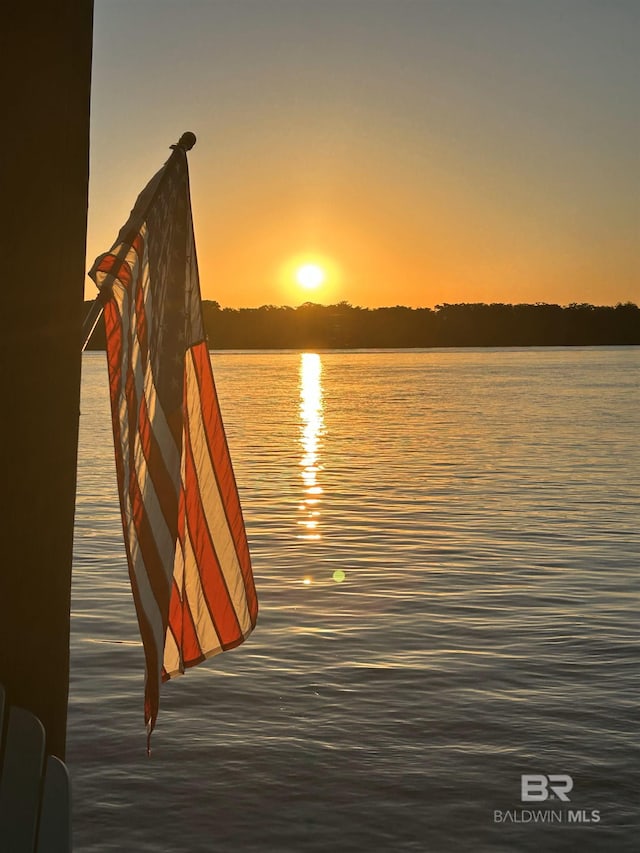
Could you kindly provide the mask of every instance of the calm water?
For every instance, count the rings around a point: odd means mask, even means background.
[[[638,746],[638,502],[640,459],[638,440],[640,347],[606,349],[271,353],[213,353],[212,358],[249,536],[261,608],[258,626],[246,645],[209,661],[164,686],[152,757],[146,759],[142,712],[144,663],[127,576],[116,492],[104,353],[84,355],[73,603],[69,759],[73,779],[75,850],[261,853],[638,850],[640,757]],[[494,823],[494,810],[561,807],[561,802],[520,803],[520,774],[571,774],[574,784],[569,808],[601,812],[599,825],[508,825]]]

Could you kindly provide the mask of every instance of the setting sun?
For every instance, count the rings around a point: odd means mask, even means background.
[[[297,269],[296,274],[296,279],[301,286],[310,289],[314,289],[321,285],[325,279],[325,272],[321,267],[315,264],[305,264]]]
[[[344,275],[341,265],[334,259],[333,255],[322,248],[313,247],[290,255],[278,268],[276,274],[282,301],[287,303],[294,299],[300,301],[301,294],[304,300],[311,298],[325,303],[342,298],[342,290]]]

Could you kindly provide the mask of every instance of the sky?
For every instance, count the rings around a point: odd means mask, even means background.
[[[90,189],[86,266],[110,247],[141,189],[164,162],[183,131],[192,130],[199,140],[188,156],[202,296],[231,308],[347,301],[367,308],[396,304],[420,307],[459,302],[538,302],[612,304],[640,300],[640,3],[632,0],[202,0],[95,0]],[[296,271],[305,266],[316,270],[306,281],[322,283],[310,290],[299,284]],[[95,286],[87,279],[87,298],[93,298]]]

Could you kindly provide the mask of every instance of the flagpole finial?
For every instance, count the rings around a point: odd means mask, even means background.
[[[188,131],[182,134],[182,135],[176,144],[170,146],[172,149],[181,148],[185,151],[191,150],[194,146],[196,142],[196,137],[194,133]]]

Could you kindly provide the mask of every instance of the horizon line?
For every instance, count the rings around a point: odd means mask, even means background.
[[[564,304],[544,301],[532,302],[444,302],[429,306],[425,305],[415,306],[402,304],[369,306],[353,304],[345,300],[328,303],[306,301],[293,306],[286,304],[264,303],[252,306],[235,306],[223,305],[215,299],[202,298],[202,303],[216,303],[220,310],[259,310],[264,308],[297,310],[304,307],[314,307],[327,308],[346,307],[356,310],[381,310],[399,308],[410,310],[424,310],[437,311],[445,307],[476,306],[494,307],[498,306],[509,307],[558,307],[564,309],[576,307],[603,308],[613,308],[630,306],[638,309],[638,303],[631,300],[619,301],[613,304],[599,304],[587,302],[569,302]]]

